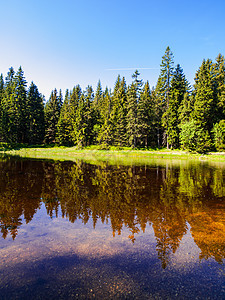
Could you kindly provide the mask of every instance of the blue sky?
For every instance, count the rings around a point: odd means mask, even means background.
[[[71,89],[78,83],[84,90],[89,83],[95,90],[99,78],[103,87],[113,88],[118,74],[125,77],[128,84],[132,81],[131,76],[137,67],[144,81],[149,80],[151,86],[155,85],[158,77],[161,60],[167,46],[171,48],[174,55],[175,64],[180,63],[188,80],[192,83],[196,72],[204,58],[210,58],[214,60],[219,53],[225,54],[225,40],[224,36],[225,26],[225,0],[192,0],[188,1],[174,0],[151,1],[116,0],[111,1],[103,0],[14,0],[0,0],[0,24],[1,32],[0,55],[0,72],[5,76],[12,65],[16,71],[21,64],[29,85],[32,79],[47,99],[54,88],[65,90],[66,88]],[[128,68],[130,70],[116,70]]]

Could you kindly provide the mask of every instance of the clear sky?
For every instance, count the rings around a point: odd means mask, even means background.
[[[0,71],[5,77],[11,65],[16,71],[21,64],[29,85],[32,79],[41,93],[45,95],[47,99],[54,88],[65,90],[66,88],[71,89],[78,83],[84,90],[89,83],[95,90],[99,78],[103,87],[113,88],[118,74],[125,77],[128,85],[131,81],[131,74],[138,68],[144,81],[149,80],[151,86],[155,86],[158,77],[161,60],[167,46],[169,45],[174,55],[175,64],[180,63],[188,80],[192,83],[196,72],[204,58],[210,58],[214,60],[219,53],[225,54],[225,0],[161,0],[157,1],[147,0],[48,0],[0,0]]]

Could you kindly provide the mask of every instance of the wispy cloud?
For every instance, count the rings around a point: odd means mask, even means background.
[[[140,67],[137,67],[133,68],[116,68],[104,69],[107,71],[124,71],[129,70],[127,71],[132,70],[157,70],[160,68],[154,68],[146,67],[142,68],[144,67],[138,68]]]

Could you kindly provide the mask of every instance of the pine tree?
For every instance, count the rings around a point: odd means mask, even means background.
[[[23,143],[27,141],[27,106],[26,99],[27,95],[26,88],[26,82],[22,68],[20,67],[15,75],[14,68],[10,68],[5,81],[5,89],[4,96],[2,101],[3,105],[3,137],[6,142],[15,143]]]
[[[113,140],[113,130],[112,121],[110,117],[111,112],[111,108],[112,102],[110,93],[107,87],[104,93],[103,97],[104,101],[104,105],[102,108],[102,123],[101,127],[99,131],[98,138],[98,142],[104,146],[111,145]]]
[[[169,108],[170,97],[171,79],[172,81],[174,67],[173,54],[170,49],[171,48],[167,47],[165,53],[165,54],[162,58],[160,73],[157,83],[155,92],[156,96],[156,98],[157,104],[156,102],[157,110],[157,127],[158,133],[161,137],[162,138],[158,137],[158,146],[159,148],[160,144],[166,143],[168,149],[169,146],[167,136],[165,132],[162,128],[162,124],[161,123],[162,117],[166,110]],[[167,124],[167,119],[165,119],[163,124]],[[163,132],[163,136],[161,136],[162,134]]]
[[[127,126],[127,91],[126,82],[124,76],[121,81],[120,75],[118,75],[114,88],[113,92],[111,109],[110,116],[110,121],[109,126],[111,126],[111,129],[109,133],[111,136],[111,140],[113,144],[121,146],[125,146],[127,143],[127,136],[126,132]]]
[[[146,147],[150,145],[152,141],[151,140],[151,136],[153,124],[153,106],[150,88],[148,80],[145,84],[140,96],[140,99],[138,105],[137,112],[138,132],[138,142],[139,146],[143,147],[144,146]]]
[[[187,91],[184,95],[183,100],[182,100],[180,105],[178,111],[179,124],[186,123],[184,122],[189,122],[191,120],[191,116],[193,111],[194,103],[194,96],[188,92]]]
[[[142,85],[142,80],[139,80],[138,77],[140,75],[138,71],[136,70],[134,74],[132,75],[133,81],[131,85],[130,85],[128,89],[127,106],[127,128],[128,144],[134,148],[137,147],[138,129],[138,117],[137,119],[138,103],[140,98],[140,94]]]
[[[194,100],[193,110],[189,117],[189,121],[181,124],[180,128],[181,128],[180,136],[181,146],[186,149],[199,152],[200,153],[204,153],[210,150],[212,146],[212,133],[213,125],[217,118],[216,112],[217,104],[213,67],[212,61],[208,59],[207,61],[203,60],[202,64],[196,74],[193,94]]]
[[[43,142],[44,138],[45,131],[44,122],[44,105],[43,100],[40,93],[39,92],[37,87],[32,81],[31,84],[28,90],[27,99],[28,122],[28,143],[31,144],[39,144]]]
[[[214,75],[215,85],[216,89],[217,105],[217,109],[216,113],[218,117],[218,121],[222,119],[225,119],[225,59],[223,55],[219,54],[216,59],[216,62],[213,64],[214,70],[213,69]]]
[[[14,118],[10,118],[10,109],[13,103],[15,86],[14,80],[15,72],[12,66],[9,70],[5,79],[4,90],[2,101],[2,135],[3,141],[8,142],[12,142],[12,132],[11,123],[10,121]]]
[[[26,89],[27,83],[24,76],[24,73],[21,67],[19,67],[18,71],[15,76],[15,105],[16,111],[14,115],[14,123],[16,126],[16,132],[17,138],[16,142],[23,142],[21,143],[27,142],[28,128],[28,121],[27,100],[27,93]]]
[[[216,106],[214,77],[213,70],[213,66],[212,61],[208,59],[207,61],[203,60],[202,64],[198,71],[196,75],[194,89],[195,100],[194,104],[194,108],[192,116],[196,123],[202,128],[210,133],[211,130],[217,118],[215,112]]]
[[[4,83],[3,74],[1,74],[0,77],[0,142],[3,141],[3,111],[4,107],[3,105],[4,89]]]
[[[70,94],[68,89],[67,88],[65,95],[65,99],[62,105],[62,107],[60,111],[60,115],[59,120],[57,124],[57,143],[59,143],[61,145],[65,145],[69,146],[73,145],[71,134],[72,132],[72,123],[70,105]]]
[[[189,85],[186,79],[182,69],[179,64],[178,64],[174,72],[173,77],[171,81],[171,85],[170,89],[169,98],[170,99],[169,104],[165,112],[162,117],[162,119],[163,125],[166,131],[168,144],[171,148],[179,148],[179,108],[184,98],[185,93],[189,91]]]
[[[93,129],[96,122],[95,117],[95,111],[93,107],[94,92],[92,86],[88,86],[86,89],[85,94],[85,99],[87,107],[86,113],[87,125],[86,131],[87,137],[87,145],[90,145],[94,143],[95,138],[94,129]]]
[[[55,89],[51,94],[49,99],[45,106],[44,110],[45,116],[45,142],[48,143],[54,143],[56,142],[57,134],[57,126],[60,115],[61,103],[60,98],[59,100],[57,89]]]

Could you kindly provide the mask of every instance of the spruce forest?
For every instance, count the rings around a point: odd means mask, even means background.
[[[82,147],[98,144],[100,149],[106,149],[111,146],[139,148],[153,148],[184,149],[201,153],[205,153],[209,151],[225,151],[225,58],[220,53],[214,61],[208,59],[203,61],[196,73],[193,87],[189,84],[180,65],[175,65],[173,54],[168,46],[160,64],[160,73],[155,87],[151,88],[148,80],[144,84],[137,69],[132,76],[132,83],[127,86],[125,79],[118,76],[112,91],[107,88],[103,90],[99,80],[96,91],[89,85],[84,91],[78,84],[71,91],[67,90],[64,96],[60,90],[54,89],[51,94],[49,100],[45,102],[44,96],[39,93],[37,86],[32,82],[28,89],[27,83],[21,66],[16,73],[11,66],[5,80],[1,73],[0,80],[0,141],[11,145],[20,143],[30,145],[51,144]]]

